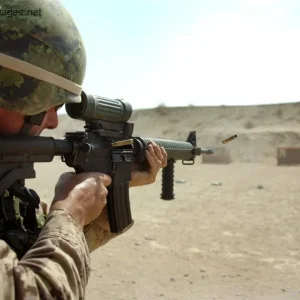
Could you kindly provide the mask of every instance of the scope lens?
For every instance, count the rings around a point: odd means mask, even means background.
[[[82,101],[79,103],[68,103],[65,105],[67,114],[72,118],[76,119],[80,119],[84,114],[85,110],[86,112],[87,104],[87,96],[82,90],[81,97]]]

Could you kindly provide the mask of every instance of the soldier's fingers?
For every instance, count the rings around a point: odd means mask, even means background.
[[[158,157],[155,151],[155,147],[158,145],[154,144],[152,143],[154,142],[150,142],[148,147],[150,154],[155,162],[156,164],[156,166],[152,166],[156,169],[161,167],[162,166],[162,162],[161,161]]]
[[[150,152],[151,151],[146,150],[145,153],[145,155],[149,164],[151,169],[157,169],[157,165],[153,157]]]
[[[152,142],[152,143],[154,150],[154,151],[156,155],[159,159],[161,161],[163,161],[163,155],[161,151],[161,147],[159,147],[156,143]]]
[[[103,183],[105,187],[110,185],[112,181],[111,177],[107,174],[106,174],[99,172],[84,172],[76,175],[82,178],[80,179],[86,180],[84,179],[92,178],[96,179],[97,183],[99,178]]]
[[[105,186],[109,186],[111,184],[112,180],[112,178],[108,175],[103,173],[102,172],[99,176],[102,181],[104,185]]]
[[[151,155],[155,155],[154,147],[153,146],[151,142],[148,144],[148,151],[149,151]]]
[[[162,165],[162,161],[158,160],[156,160],[156,162],[158,170],[161,168],[162,168],[163,164]]]
[[[163,168],[167,166],[168,156],[166,151],[163,146],[162,148],[161,146],[161,151],[163,156],[162,165]]]
[[[154,155],[153,158],[155,162],[158,169],[162,167],[162,161],[157,157],[159,156]]]

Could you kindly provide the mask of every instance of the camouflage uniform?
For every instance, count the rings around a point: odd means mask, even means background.
[[[0,271],[2,279],[0,283],[0,299],[73,299],[84,299],[86,287],[90,273],[90,263],[88,246],[81,228],[71,216],[60,210],[50,212],[45,225],[37,241],[33,246],[19,262],[14,252],[2,241],[0,241]]]

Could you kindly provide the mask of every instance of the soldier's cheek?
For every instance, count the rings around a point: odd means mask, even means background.
[[[30,135],[33,136],[39,136],[42,132],[44,129],[44,127],[40,126],[33,126],[30,132]]]

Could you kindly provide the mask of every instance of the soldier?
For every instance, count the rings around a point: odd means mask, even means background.
[[[0,206],[0,270],[2,279],[0,283],[0,299],[84,299],[91,268],[89,254],[116,236],[109,231],[106,207],[107,186],[112,182],[108,175],[99,173],[84,173],[75,175],[66,172],[60,178],[55,188],[54,198],[48,215],[45,220],[35,215],[35,210],[31,218],[40,229],[38,238],[27,236],[24,232],[24,217],[17,208],[22,206],[22,196],[15,195],[12,189],[1,195],[2,204],[7,200],[15,203],[14,207],[17,211],[13,223],[16,227],[12,235],[5,235],[5,221]],[[40,135],[44,129],[55,129],[58,125],[57,110],[65,103],[77,103],[81,101],[81,85],[85,76],[86,58],[84,46],[79,33],[70,15],[58,0],[2,0],[0,20],[0,135]],[[150,166],[147,172],[132,172],[131,187],[153,183],[159,170],[167,165],[167,152],[152,142],[145,153]],[[32,190],[27,190],[27,197],[38,198]],[[28,9],[32,11],[40,11],[39,15],[25,13]]]

